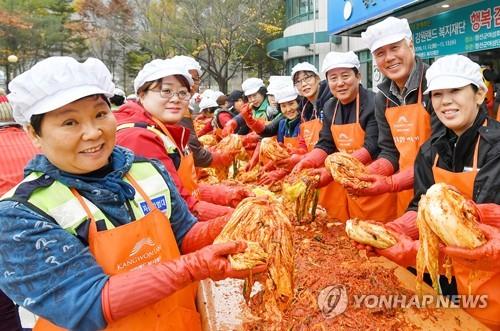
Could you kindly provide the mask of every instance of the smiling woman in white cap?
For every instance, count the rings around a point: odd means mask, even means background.
[[[323,109],[324,105],[332,96],[325,80],[321,81],[318,71],[315,66],[307,62],[302,62],[295,65],[292,69],[291,75],[294,85],[298,92],[303,98],[300,108],[301,108],[302,130],[308,151],[313,149],[319,138],[319,133],[322,127],[323,113]]]
[[[0,265],[6,273],[0,279],[0,288],[17,303],[41,317],[33,330],[100,330],[108,327],[114,330],[201,330],[201,323],[195,304],[196,281],[209,277],[216,279],[235,276],[226,255],[244,250],[246,245],[239,243],[209,245],[226,221],[198,222],[189,212],[166,171],[159,162],[136,157],[131,151],[115,146],[116,123],[107,98],[113,95],[114,85],[109,71],[101,61],[91,58],[81,64],[71,57],[53,57],[42,61],[10,82],[10,97],[15,119],[25,126],[35,145],[41,148],[43,155],[36,156],[25,169],[26,178],[4,196],[0,204]],[[246,276],[249,272],[237,272],[236,276]]]
[[[267,123],[280,116],[280,115],[269,103],[267,95],[267,89],[262,79],[253,77],[245,80],[242,84],[242,89],[248,101],[248,103],[242,107],[241,111],[245,111],[251,114],[252,118],[255,120],[262,120]],[[246,135],[250,132],[244,121],[240,115],[239,115],[226,123],[222,132],[223,137],[235,132],[242,135]]]
[[[374,93],[365,89],[361,84],[360,63],[356,53],[351,52],[331,52],[326,55],[322,67],[322,72],[325,76],[334,98],[325,104],[323,127],[321,131],[319,140],[314,149],[303,158],[294,169],[295,172],[305,168],[314,168],[319,169],[320,177],[319,187],[327,186],[320,191],[320,204],[327,209],[329,216],[343,221],[355,217],[385,222],[391,220],[395,217],[394,198],[386,194],[373,198],[372,197],[352,199],[341,185],[334,182],[329,172],[324,167],[324,161],[329,154],[340,151],[350,153],[364,164],[368,164],[377,157],[379,151],[377,142],[378,136],[378,129],[374,114]]]
[[[282,116],[278,119],[276,119],[266,125],[261,121],[257,121],[253,122],[249,121],[250,114],[242,112],[242,114],[251,129],[258,133],[262,137],[272,137],[276,136],[277,141],[285,146],[293,156],[293,162],[289,159],[272,162],[264,166],[264,171],[276,169],[264,174],[259,182],[262,185],[271,185],[285,176],[302,156],[307,150],[304,139],[300,135],[301,123],[299,103],[301,99],[293,85],[290,78],[288,86],[282,86],[280,90],[275,91],[275,97],[280,109]],[[258,144],[246,170],[249,170],[256,165],[259,157],[259,146]]]
[[[364,189],[351,189],[351,193],[357,195],[377,195],[389,192],[397,192],[397,214],[402,216],[413,196],[413,164],[419,148],[431,136],[431,121],[434,129],[438,129],[440,125],[433,112],[427,98],[423,94],[426,82],[424,78],[428,65],[423,63],[415,54],[411,31],[407,20],[393,17],[388,17],[382,21],[368,27],[366,31],[362,33],[362,39],[368,46],[377,65],[378,70],[385,76],[384,80],[377,86],[379,90],[375,98],[375,115],[379,129],[379,136],[378,143],[381,150],[377,160],[368,166],[368,172],[374,175],[365,178],[373,184]]]
[[[413,265],[418,247],[418,229],[416,225],[416,213],[421,196],[435,183],[442,182],[452,185],[470,200],[470,204],[476,210],[481,229],[489,240],[485,245],[473,250],[449,247],[445,248],[445,253],[452,258],[454,275],[456,279],[459,294],[468,294],[469,285],[475,295],[488,295],[488,306],[484,308],[466,310],[473,316],[494,330],[500,329],[500,294],[500,196],[498,192],[500,185],[500,123],[488,117],[484,102],[486,91],[479,65],[462,55],[449,55],[435,61],[426,72],[427,90],[437,116],[446,128],[442,133],[427,141],[421,148],[415,162],[415,196],[409,207],[410,218],[396,220],[385,225],[397,233],[400,242],[389,249],[376,251],[381,254],[404,266]],[[475,270],[476,274],[469,284],[469,275],[471,270]]]
[[[198,185],[196,174],[193,154],[190,149],[189,142],[190,133],[188,129],[178,124],[184,115],[189,101],[190,93],[191,77],[184,66],[179,65],[177,61],[171,59],[163,60],[157,59],[146,64],[135,79],[134,84],[138,98],[138,102],[129,102],[121,107],[119,111],[114,113],[118,122],[117,144],[131,149],[139,156],[159,159],[170,174],[191,211],[201,220],[205,220],[232,213],[232,207],[249,194],[247,190],[221,185]],[[234,159],[233,155],[213,152],[210,166],[229,165]],[[192,193],[197,190],[197,199]]]

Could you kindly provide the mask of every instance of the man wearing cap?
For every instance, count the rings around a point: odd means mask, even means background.
[[[395,208],[379,208],[392,198],[386,195],[375,197],[358,197],[354,199],[349,196],[342,185],[333,181],[330,172],[324,168],[324,161],[329,154],[341,151],[345,153],[349,153],[364,164],[368,164],[377,157],[379,151],[377,143],[378,129],[374,114],[374,93],[365,89],[361,84],[360,63],[356,53],[351,52],[330,52],[325,56],[322,66],[322,72],[325,76],[334,98],[330,99],[325,105],[323,126],[321,131],[319,140],[314,149],[303,158],[295,167],[293,171],[299,171],[305,168],[314,168],[320,175],[319,187],[324,187],[320,192],[320,204],[325,207],[330,217],[345,221],[349,218],[355,217],[386,222],[393,219],[395,215]],[[392,196],[393,205],[395,200]]]
[[[379,129],[378,145],[381,150],[377,160],[368,166],[369,175],[363,180],[371,182],[370,187],[363,189],[356,189],[350,188],[352,193],[356,195],[377,195],[389,192],[398,192],[397,209],[397,214],[402,216],[413,196],[413,164],[419,148],[431,136],[431,116],[435,133],[440,125],[435,116],[430,105],[425,106],[428,102],[428,98],[423,96],[426,81],[424,77],[428,66],[421,61],[415,54],[411,31],[407,20],[393,17],[389,17],[384,20],[369,27],[362,35],[362,39],[368,46],[379,69],[385,78],[378,86],[379,91],[375,98],[375,115]]]

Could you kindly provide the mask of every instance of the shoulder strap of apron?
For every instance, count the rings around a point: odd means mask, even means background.
[[[334,111],[332,119],[332,125],[336,124],[335,123],[336,114],[338,109],[339,102],[338,98],[337,100]]]
[[[309,102],[313,107],[313,113],[311,117],[311,119],[316,119],[318,118],[317,114],[317,110],[315,104],[310,102],[309,100],[307,100],[307,101],[303,107],[302,106],[301,117],[301,123],[307,122],[306,121],[304,117],[304,111],[306,107],[308,104]]]
[[[473,164],[472,171],[477,171],[478,165],[478,152],[479,148],[480,136],[478,136],[477,141],[475,145],[474,153],[473,158]],[[433,166],[436,167],[437,167],[437,163],[439,158],[439,154],[437,153],[435,157],[435,158]],[[483,124],[483,126],[486,126],[487,124],[487,119],[486,119]]]
[[[356,123],[359,123],[360,113],[360,106],[359,95],[359,91],[356,97]]]
[[[163,133],[168,136],[171,140],[177,147],[179,151],[179,154],[181,158],[184,158],[184,149],[179,146],[166,127],[162,122],[153,116],[152,115],[152,120],[158,125]],[[183,130],[181,138],[181,141],[184,141],[184,136],[185,130]]]
[[[422,83],[424,75],[423,69],[420,77],[419,86],[417,90],[417,104],[422,104],[422,94],[423,96],[422,89]],[[386,97],[386,108],[389,108],[389,98]],[[391,101],[394,103],[392,100]]]
[[[360,112],[359,111],[360,107],[359,106],[359,91],[356,97],[356,123],[359,123]],[[338,108],[339,102],[339,100],[337,100],[337,101],[334,112],[332,119],[332,126],[335,122],[335,119]]]
[[[86,202],[85,202],[83,198],[76,189],[72,187],[70,189],[73,194],[77,199],[82,207],[85,211],[90,221],[91,227],[92,227],[95,232],[97,228],[96,225],[96,221]],[[137,182],[128,172],[125,176],[129,180],[131,184],[139,193],[146,202],[151,212],[156,207],[152,202],[149,197],[143,190]]]

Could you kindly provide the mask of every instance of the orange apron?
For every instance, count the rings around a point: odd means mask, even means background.
[[[295,151],[299,146],[299,138],[297,137],[284,137],[284,141],[283,142],[286,148],[290,151]]]
[[[416,104],[393,107],[388,107],[388,100],[386,100],[386,105],[385,116],[388,122],[395,145],[399,153],[399,172],[404,171],[409,167],[413,167],[415,159],[420,147],[431,135],[431,124],[430,116],[422,105],[421,81],[417,92],[418,96],[418,100]],[[414,197],[413,189],[397,192],[397,217],[401,216],[405,211],[409,203]]]
[[[214,134],[220,139],[222,139],[223,138],[222,133],[222,129],[220,128],[215,128],[214,130]]]
[[[375,220],[381,222],[387,222],[393,220],[396,215],[396,194],[392,193],[387,193],[376,196],[365,196],[354,197],[346,193],[348,212],[350,218],[358,218],[368,220]],[[346,152],[350,154],[363,147],[365,136],[365,132],[360,124],[359,119],[360,108],[359,105],[359,94],[356,99],[356,123],[337,125],[334,124],[339,102],[337,102],[333,116],[331,128],[332,136],[336,146],[339,151]]]
[[[466,309],[467,312],[483,323],[496,330],[500,330],[500,273],[476,270],[474,277],[471,283],[471,294],[476,295],[488,294],[488,305],[486,308]],[[475,179],[478,172],[477,164],[479,144],[479,136],[474,152],[473,165],[472,171],[466,172],[456,173],[442,169],[437,166],[439,155],[436,155],[433,167],[432,169],[435,183],[443,182],[455,186],[467,199],[472,199]],[[471,269],[460,264],[453,259],[453,267],[459,294],[468,294],[469,276]]]
[[[163,123],[154,117],[152,117],[153,121],[158,125],[163,133],[170,138],[171,141],[176,144],[181,159],[179,167],[177,170],[177,173],[182,184],[185,189],[190,193],[194,192],[198,188],[196,170],[194,165],[194,161],[193,154],[188,150],[181,148],[176,142],[173,138],[168,130]]]
[[[326,209],[329,217],[343,221],[345,221],[350,218],[348,203],[348,194],[344,187],[340,184],[334,181],[333,181],[325,187],[320,189],[318,203]],[[331,130],[333,139],[337,147],[337,149],[351,153],[358,145],[362,147],[364,140],[364,131],[359,124],[359,101],[357,97],[356,100],[357,121],[353,124],[339,125],[333,125],[338,107],[339,101],[337,101],[332,119]]]
[[[309,121],[303,122],[300,126],[300,131],[299,136],[303,137],[307,147],[307,151],[310,152],[314,147],[318,141],[320,132],[322,127],[322,122],[317,118]]]
[[[136,269],[146,265],[155,264],[180,257],[180,253],[168,218],[155,206],[133,178],[128,173],[126,176],[137,191],[145,200],[152,211],[140,219],[113,229],[97,232],[95,221],[86,203],[77,191],[73,189],[71,190],[87,213],[90,221],[89,234],[89,249],[106,274],[113,275]],[[201,319],[196,310],[195,301],[197,283],[193,283],[158,302],[119,320],[109,323],[105,330],[125,330],[129,331],[152,330],[172,330],[201,331]],[[52,331],[65,330],[40,317],[34,328],[33,331]],[[155,245],[144,245],[137,250],[138,243],[145,240]],[[141,252],[141,260],[131,258],[131,256]]]
[[[300,124],[299,137],[303,138],[306,144],[307,150],[309,153],[314,147],[319,139],[319,135],[322,128],[322,124],[321,119],[317,118],[316,109],[314,109],[314,114],[315,118],[306,122],[303,116],[305,105],[301,113],[302,123]]]

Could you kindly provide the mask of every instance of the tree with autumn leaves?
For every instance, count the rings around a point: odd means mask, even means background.
[[[265,47],[268,41],[279,37],[283,31],[284,2],[279,0],[129,0],[83,0],[67,1],[45,0],[0,0],[0,66],[9,54],[16,54],[20,60],[20,70],[25,70],[42,58],[52,55],[71,55],[78,58],[92,56],[103,60],[111,71],[117,84],[130,91],[133,79],[144,64],[154,58],[164,58],[176,55],[191,55],[199,61],[206,75],[216,81],[221,91],[227,92],[229,80],[240,73],[243,68],[255,76],[264,76],[281,73],[282,63],[268,58],[265,54]]]
[[[74,15],[74,11],[70,2],[53,0],[0,0],[0,67],[6,68],[7,62],[7,57],[12,54],[18,56],[17,73],[26,70],[39,60],[52,55],[72,55],[76,57],[83,57],[87,50],[79,21]]]
[[[104,60],[110,67],[113,73],[114,64],[109,53],[102,53],[104,45],[110,50],[117,47],[122,51],[121,66],[124,81],[129,74],[129,82],[146,61],[156,58],[165,58],[180,54],[193,56],[201,65],[204,72],[216,81],[221,91],[227,92],[229,80],[241,72],[243,67],[254,71],[256,75],[277,74],[282,68],[281,62],[270,59],[265,55],[266,42],[278,37],[282,33],[284,12],[283,1],[275,0],[270,1],[258,0],[178,0],[136,1],[116,0],[107,1],[97,0],[77,0],[75,4],[78,12],[95,29],[91,32],[94,46],[99,44],[102,52],[94,55]],[[102,43],[103,37],[107,43]]]

